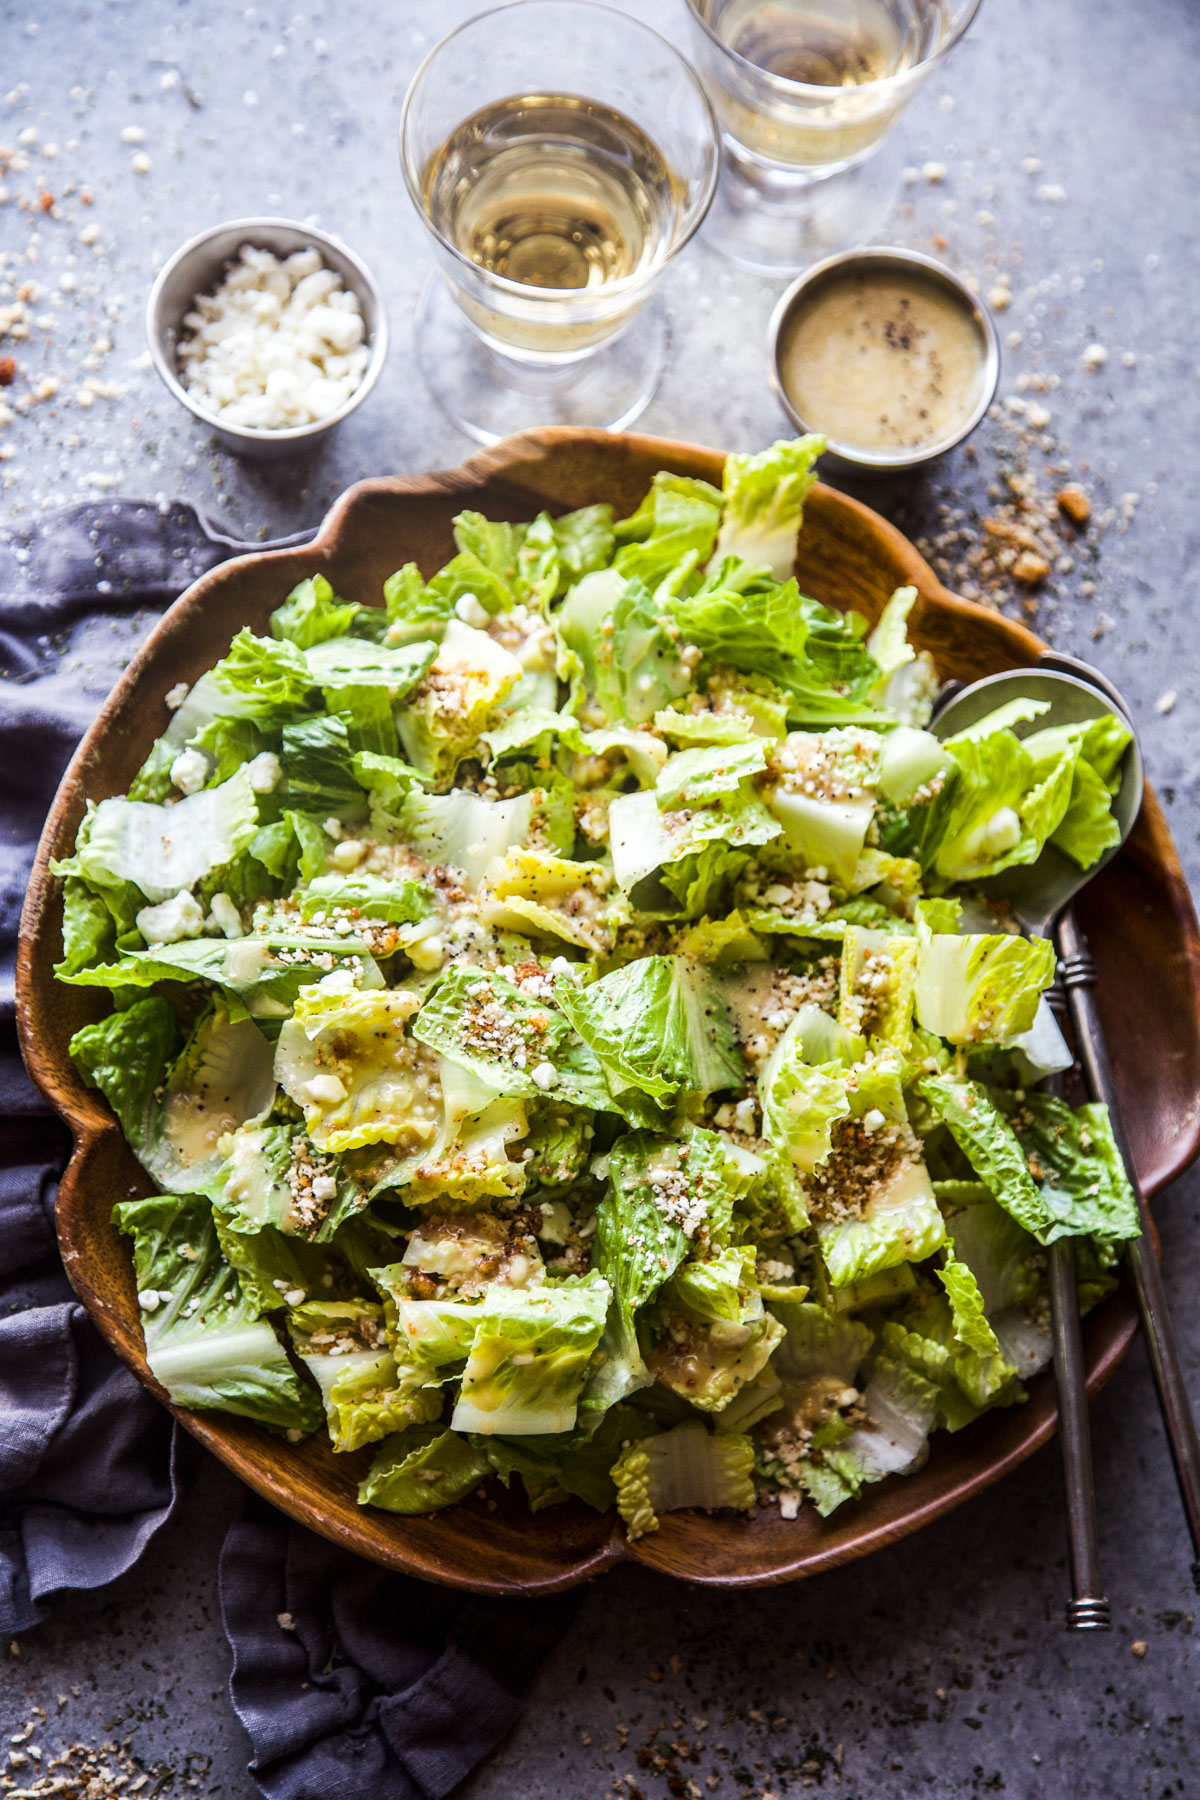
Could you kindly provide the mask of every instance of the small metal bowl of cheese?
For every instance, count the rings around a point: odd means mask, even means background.
[[[376,383],[387,355],[388,331],[382,291],[361,259],[334,237],[294,220],[265,217],[238,220],[204,231],[184,244],[158,273],[147,302],[147,336],[156,370],[171,393],[229,449],[261,458],[276,458],[309,449],[358,407]]]
[[[962,280],[936,259],[902,249],[871,247],[833,256],[809,268],[782,294],[771,319],[769,337],[772,380],[785,411],[800,430],[823,433],[830,453],[858,469],[885,472],[911,469],[940,456],[963,441],[980,422],[994,398],[999,378],[999,342],[991,316]]]

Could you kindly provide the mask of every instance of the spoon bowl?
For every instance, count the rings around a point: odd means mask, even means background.
[[[1011,728],[1022,738],[1045,728],[1081,724],[1111,714],[1121,719],[1134,733],[1121,765],[1121,782],[1112,807],[1121,838],[1086,870],[1049,842],[1033,863],[1013,867],[978,884],[984,892],[1007,901],[1022,926],[1030,936],[1048,936],[1054,923],[1074,897],[1115,856],[1132,831],[1141,808],[1144,785],[1143,760],[1130,713],[1117,691],[1088,667],[1065,658],[1047,658],[1037,668],[1007,671],[981,679],[951,694],[937,706],[929,729],[943,741],[966,729],[1012,700],[1047,702],[1048,710]]]

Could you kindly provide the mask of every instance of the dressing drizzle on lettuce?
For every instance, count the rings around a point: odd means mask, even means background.
[[[1051,730],[1020,704],[941,744],[926,729],[937,676],[907,635],[917,591],[895,594],[874,628],[799,591],[794,550],[821,440],[809,437],[727,460],[723,488],[664,471],[626,519],[604,504],[515,524],[460,514],[453,560],[430,576],[408,563],[375,595],[341,596],[316,572],[282,601],[264,638],[246,629],[180,703],[127,794],[88,807],[63,883],[63,982],[108,991],[112,1009],[71,1043],[80,1076],[104,1095],[147,1177],[148,1198],[122,1201],[151,1371],[176,1404],[236,1413],[295,1441],[323,1428],[336,1453],[356,1454],[362,1503],[413,1515],[465,1500],[492,1479],[522,1490],[534,1512],[571,1499],[618,1509],[635,1537],[679,1507],[834,1511],[872,1482],[919,1467],[933,1434],[1017,1401],[1050,1354],[1045,1247],[1073,1238],[1085,1307],[1111,1290],[1116,1250],[1138,1217],[1103,1107],[1071,1108],[1036,1085],[1071,1060],[1042,997],[1055,972],[1049,945],[1024,939],[976,887],[1052,844],[1086,869],[1115,841],[1111,799],[1129,734],[1117,721]]]

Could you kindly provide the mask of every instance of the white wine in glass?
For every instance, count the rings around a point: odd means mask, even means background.
[[[423,184],[427,209],[434,224],[479,266],[514,281],[545,288],[592,287],[623,278],[653,263],[671,236],[677,199],[669,168],[656,144],[628,116],[577,95],[517,95],[491,104],[461,123],[428,163]]]
[[[423,294],[416,322],[422,369],[438,400],[462,427],[482,441],[535,424],[625,425],[643,407],[659,380],[666,349],[665,323],[651,297],[657,277],[698,228],[715,190],[719,144],[711,108],[694,73],[670,45],[629,15],[588,0],[521,0],[470,20],[430,53],[411,83],[401,124],[402,165],[410,192],[432,234],[440,277]]]

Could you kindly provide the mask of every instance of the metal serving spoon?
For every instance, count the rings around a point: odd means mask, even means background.
[[[1095,970],[1069,904],[1118,851],[1116,845],[1086,872],[1050,844],[1034,864],[1012,869],[979,885],[987,892],[1007,900],[1027,935],[1054,938],[1084,1074],[1092,1095],[1109,1107],[1115,1138],[1138,1202],[1142,1233],[1126,1250],[1194,1547],[1200,1559],[1200,1446],[1150,1232],[1149,1217],[1124,1132],[1111,1067],[1094,998]],[[1070,1238],[1050,1247],[1051,1306],[1070,1541],[1073,1593],[1066,1610],[1069,1630],[1109,1629],[1111,1621],[1099,1574],[1093,1484],[1074,1253]],[[1050,710],[1016,729],[1019,735],[1116,713],[1134,730],[1130,712],[1118,692],[1090,665],[1057,655],[1045,655],[1036,668],[1002,673],[940,694],[930,729],[943,740],[966,728],[1008,701],[1023,698],[1048,701]],[[1140,812],[1144,777],[1136,730],[1123,762],[1121,784],[1112,806],[1124,845]],[[1193,1576],[1200,1588],[1200,1560],[1193,1564]]]

